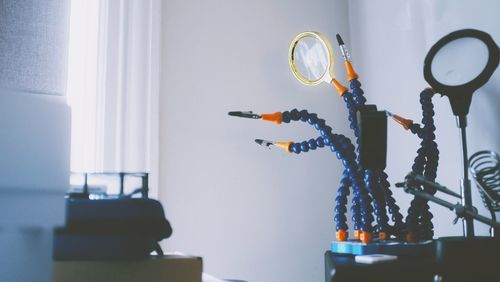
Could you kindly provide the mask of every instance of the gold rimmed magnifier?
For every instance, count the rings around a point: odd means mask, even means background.
[[[321,33],[314,31],[307,31],[299,34],[293,39],[289,49],[289,62],[293,73],[300,82],[306,85],[316,85],[322,82],[332,83],[337,89],[340,95],[341,94],[348,90],[335,79],[334,68],[334,53],[331,45],[327,38]]]

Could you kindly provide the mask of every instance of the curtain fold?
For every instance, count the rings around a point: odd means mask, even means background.
[[[83,9],[88,9],[81,22],[88,21],[84,31],[71,33],[79,37],[86,36],[85,48],[73,53],[70,44],[70,76],[75,56],[83,56],[79,69],[85,69],[82,77],[70,77],[68,82],[68,90],[73,92],[69,100],[73,110],[72,171],[146,171],[151,173],[150,182],[152,196],[157,196],[158,146],[158,110],[160,67],[160,10],[161,0],[124,0],[118,1],[107,0],[103,1],[87,1],[75,4],[85,7],[72,6],[72,20],[76,13],[85,13]],[[79,85],[74,81],[81,81],[82,88],[76,89],[71,85]]]

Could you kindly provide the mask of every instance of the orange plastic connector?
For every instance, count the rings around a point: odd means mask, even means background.
[[[405,237],[406,237],[406,241],[409,242],[414,242],[416,241],[415,238],[414,234],[412,232],[408,232]]]
[[[274,145],[288,152],[288,153],[292,153],[291,146],[291,144],[294,142],[275,142]]]
[[[360,239],[362,243],[368,243],[372,241],[372,234],[370,232],[366,231],[361,231],[360,238],[358,239]]]
[[[347,77],[348,81],[350,81],[359,77],[358,75],[353,68],[353,67],[350,61],[345,61],[345,65],[347,72]]]
[[[406,119],[398,115],[392,115],[393,120],[394,120],[398,123],[402,125],[405,130],[408,130],[413,123],[413,121],[409,119]]]
[[[282,122],[282,113],[278,112],[271,114],[262,114],[261,117],[262,120],[273,122],[277,124],[281,124]]]
[[[341,229],[336,232],[336,239],[339,241],[346,241],[348,237],[348,234],[346,230]]]
[[[354,230],[354,237],[357,241],[358,240],[360,239],[360,235],[361,231],[359,230]]]
[[[389,238],[389,234],[385,232],[379,232],[378,235],[379,239],[382,240],[388,240]]]
[[[332,79],[331,83],[337,90],[339,95],[342,96],[348,91],[348,88],[347,88],[335,79]]]

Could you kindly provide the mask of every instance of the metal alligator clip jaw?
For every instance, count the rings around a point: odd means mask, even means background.
[[[255,139],[255,141],[256,143],[269,149],[271,148],[269,147],[275,145],[274,142],[266,140],[260,139]]]
[[[256,114],[255,114],[251,111],[232,111],[228,113],[228,115],[233,116],[245,118],[258,119],[262,118],[261,117],[260,115]]]

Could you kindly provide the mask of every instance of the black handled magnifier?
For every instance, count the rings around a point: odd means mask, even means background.
[[[450,102],[453,113],[456,117],[461,133],[463,168],[463,178],[461,187],[462,203],[467,209],[472,210],[472,205],[470,183],[468,176],[468,161],[466,137],[466,119],[470,106],[473,93],[488,81],[496,69],[499,63],[499,48],[489,34],[475,29],[463,29],[451,33],[442,38],[432,46],[424,61],[424,77],[436,92],[448,97]],[[467,237],[474,237],[473,221],[471,217],[467,217],[464,221],[464,232]]]

